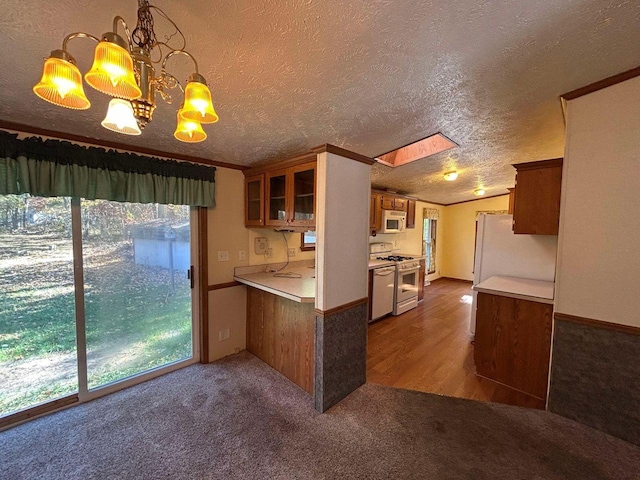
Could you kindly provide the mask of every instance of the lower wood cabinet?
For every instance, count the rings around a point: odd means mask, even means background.
[[[254,288],[247,287],[247,331],[246,336],[247,350],[281,373],[286,377],[309,393],[313,395],[314,377],[314,370],[315,316],[314,303],[301,303]]]
[[[478,293],[474,355],[477,373],[519,391],[540,399],[543,406],[546,399],[550,357],[553,305],[483,293]]]

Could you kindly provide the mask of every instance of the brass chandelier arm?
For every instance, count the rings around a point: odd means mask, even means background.
[[[199,74],[197,61],[196,60],[191,54],[184,50],[174,50],[170,52],[164,57],[164,58],[162,62],[162,71],[166,73],[166,64],[169,58],[170,58],[175,55],[181,54],[189,57],[193,62],[195,66],[195,74]]]
[[[127,24],[125,20],[120,16],[115,16],[113,20],[113,33],[117,33],[118,24],[122,25],[125,32],[126,40],[128,45],[128,49],[130,52],[133,50],[133,46],[131,34]]]
[[[69,41],[74,39],[77,38],[89,38],[99,43],[100,39],[92,35],[82,32],[76,32],[71,34],[70,34],[65,37],[62,44],[62,50],[67,51],[67,45]]]

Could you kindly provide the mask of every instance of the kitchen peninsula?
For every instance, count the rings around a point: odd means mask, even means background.
[[[315,332],[315,291],[316,287],[314,261],[310,260],[289,264],[261,265],[237,268],[233,279],[247,286],[247,350],[259,358],[310,394],[314,394]]]

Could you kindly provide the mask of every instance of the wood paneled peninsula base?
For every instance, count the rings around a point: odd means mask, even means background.
[[[281,373],[312,396],[316,410],[323,412],[366,382],[367,297],[327,311],[316,310],[314,301],[315,287],[314,269],[297,264],[288,272],[300,274],[302,277],[274,277],[266,272],[236,272],[234,279],[247,285],[247,350]]]
[[[309,393],[313,395],[314,375],[314,358],[315,312],[313,303],[301,303],[251,287],[247,287],[247,350],[281,373],[286,377]]]

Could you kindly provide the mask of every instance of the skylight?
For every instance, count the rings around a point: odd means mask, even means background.
[[[438,133],[400,148],[376,157],[378,162],[391,167],[397,167],[414,161],[419,160],[455,147],[458,145],[440,133]]]

